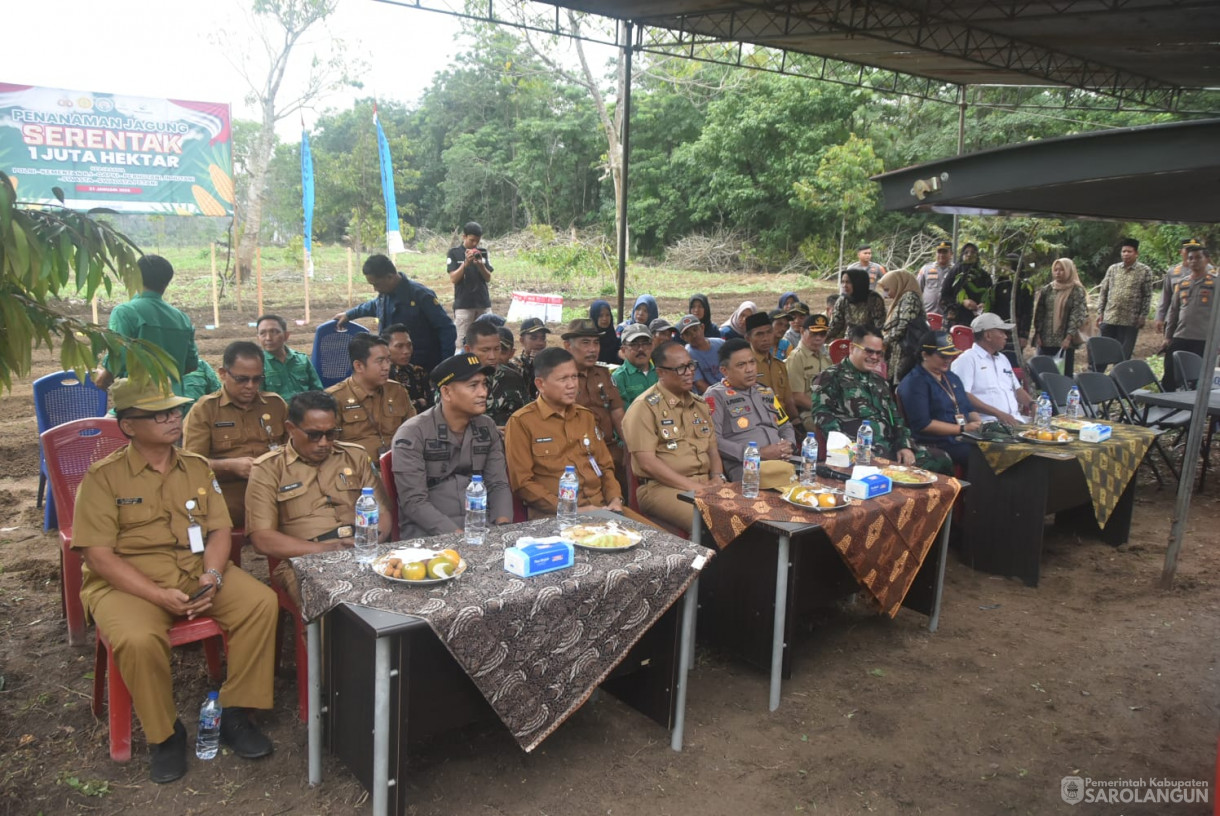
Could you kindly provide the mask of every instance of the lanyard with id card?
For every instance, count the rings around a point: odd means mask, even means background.
[[[202,554],[205,548],[203,532],[201,525],[193,518],[192,511],[197,508],[197,504],[194,499],[190,499],[185,504],[188,518],[187,535],[191,552],[195,554]]]
[[[594,472],[598,478],[602,477],[603,473],[591,451],[591,442],[587,434],[583,439],[583,443],[588,460]]]

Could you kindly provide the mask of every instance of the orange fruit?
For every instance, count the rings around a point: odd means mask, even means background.
[[[443,556],[438,556],[428,561],[426,567],[427,574],[429,578],[437,579],[450,577],[456,569],[456,565]]]
[[[1042,441],[1053,441],[1055,437],[1053,432],[1049,430],[1039,430],[1037,433],[1037,438]]]
[[[836,495],[828,493],[818,494],[818,503],[820,507],[828,508],[835,507],[837,503]]]
[[[424,562],[414,562],[404,565],[401,577],[407,580],[423,580],[427,575],[427,567]]]
[[[455,550],[450,548],[440,551],[438,555],[447,559],[453,564],[455,568],[460,564],[461,558],[460,554]]]

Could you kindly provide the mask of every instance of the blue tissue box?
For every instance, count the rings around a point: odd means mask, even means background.
[[[845,493],[852,498],[865,499],[876,497],[891,492],[892,488],[892,482],[890,478],[880,473],[876,473],[857,479],[852,479],[846,482]]]
[[[507,571],[521,577],[529,577],[572,567],[574,560],[574,548],[572,543],[559,537],[536,538],[521,537],[515,546],[506,548],[504,552],[504,566]]]

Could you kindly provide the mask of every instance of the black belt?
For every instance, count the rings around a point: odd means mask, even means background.
[[[647,484],[655,480],[649,478],[637,477],[637,484],[642,486]]]
[[[310,540],[317,542],[321,542],[338,539],[352,537],[354,533],[352,525],[342,525],[333,530],[316,537]]]

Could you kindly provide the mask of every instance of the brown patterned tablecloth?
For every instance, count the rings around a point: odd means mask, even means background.
[[[1104,527],[1122,495],[1157,435],[1153,430],[1127,424],[1111,424],[1112,434],[1109,440],[1099,443],[1081,442],[1077,439],[1064,445],[1042,445],[1026,442],[978,442],[980,450],[993,471],[998,475],[1028,457],[1037,454],[1053,455],[1064,458],[1075,458],[1080,464],[1098,523]]]
[[[821,513],[796,507],[784,501],[776,491],[762,491],[757,499],[746,499],[741,494],[739,484],[710,486],[694,493],[695,504],[719,548],[726,548],[753,523],[762,520],[814,524],[822,528],[859,583],[867,589],[883,613],[892,617],[896,615],[917,573],[950,511],[962,485],[956,478],[938,477],[936,484],[926,488],[895,488],[890,494],[863,501],[841,510]]]
[[[383,546],[382,551],[405,546],[458,549],[469,566],[458,579],[437,585],[413,586],[396,583],[358,566],[349,550],[298,557],[290,560],[300,586],[303,618],[313,620],[342,602],[423,618],[475,683],[525,752],[531,751],[581,705],[641,637],[684,592],[713,551],[625,518],[619,522],[644,534],[639,547],[615,554],[577,549],[574,567],[522,580],[503,569],[503,550],[522,536],[554,535],[554,518],[492,528],[483,547],[466,546],[458,533]]]

